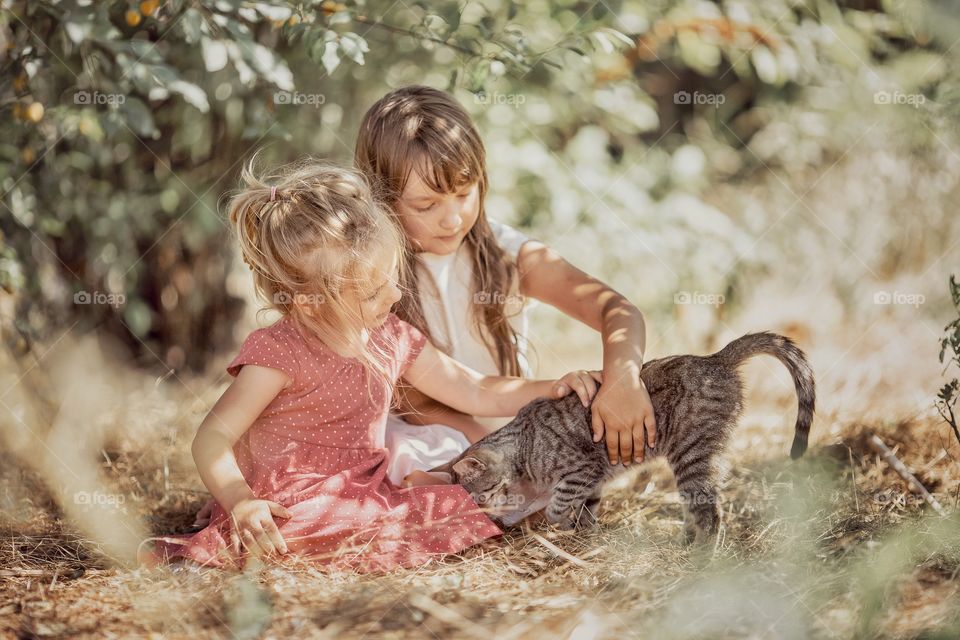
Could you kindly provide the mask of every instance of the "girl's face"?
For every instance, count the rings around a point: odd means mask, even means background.
[[[475,223],[480,210],[479,186],[477,182],[469,183],[453,193],[438,193],[425,184],[415,169],[411,174],[397,204],[399,216],[404,231],[416,251],[444,255],[454,252]]]
[[[356,304],[359,309],[362,328],[371,329],[382,325],[394,304],[400,300],[402,295],[398,285],[398,258],[395,251],[383,252],[373,268],[370,277],[356,292]]]

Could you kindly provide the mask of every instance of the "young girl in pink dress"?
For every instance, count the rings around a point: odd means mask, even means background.
[[[592,377],[576,372],[556,381],[482,375],[454,361],[430,345],[422,333],[390,312],[402,295],[398,285],[404,260],[401,233],[375,199],[361,173],[326,165],[303,164],[262,180],[244,171],[245,189],[232,200],[230,213],[245,261],[251,268],[258,293],[283,315],[279,322],[251,333],[227,369],[235,379],[200,425],[192,449],[200,476],[214,498],[209,525],[195,534],[156,538],[155,549],[143,558],[149,565],[179,557],[207,566],[242,565],[247,554],[276,557],[287,553],[339,568],[378,571],[421,564],[434,557],[462,550],[500,532],[460,485],[397,486],[388,479],[384,430],[394,385],[400,376],[420,392],[473,415],[507,416],[537,397],[577,392],[586,405],[597,389]]]

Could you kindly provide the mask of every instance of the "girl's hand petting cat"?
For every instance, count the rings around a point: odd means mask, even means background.
[[[654,448],[656,444],[656,423],[651,399],[644,383],[638,378],[631,375],[609,380],[601,389],[592,407],[593,440],[598,443],[605,434],[609,460],[612,465],[616,465],[620,460],[626,467],[632,460],[640,464],[644,459],[644,439],[650,448]]]
[[[279,503],[258,499],[245,499],[237,503],[230,512],[233,525],[230,535],[235,552],[239,555],[241,545],[256,556],[264,556],[276,553],[285,554],[288,550],[273,517],[289,518],[293,515]]]
[[[567,395],[572,391],[576,393],[585,407],[589,406],[595,395],[597,395],[597,382],[602,383],[602,371],[595,371],[579,370],[567,374],[557,380],[553,387],[552,391],[553,397],[560,398]]]

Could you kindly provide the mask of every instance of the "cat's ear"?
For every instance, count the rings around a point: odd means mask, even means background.
[[[487,468],[485,462],[476,457],[471,456],[464,458],[453,464],[452,468],[459,481],[468,481],[476,477]]]

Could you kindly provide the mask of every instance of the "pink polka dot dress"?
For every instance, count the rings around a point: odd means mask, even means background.
[[[393,386],[371,375],[368,391],[366,371],[358,359],[340,356],[317,340],[306,341],[291,318],[284,318],[271,326],[252,332],[226,370],[235,377],[246,363],[283,370],[293,381],[276,397],[233,448],[244,477],[257,497],[277,502],[290,510],[292,518],[274,518],[291,554],[331,566],[366,571],[382,571],[419,565],[444,554],[455,553],[501,532],[459,484],[401,489],[387,479],[388,452],[384,445],[385,424]],[[163,562],[181,556],[208,566],[243,565],[243,558],[235,557],[230,546],[230,517],[216,502],[209,526],[194,534],[155,538],[154,558]],[[384,324],[371,332],[371,345],[387,355],[393,384],[420,353],[427,339],[416,329],[390,313]]]

